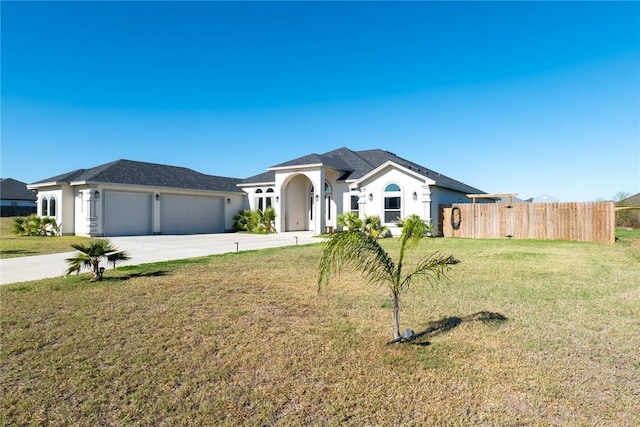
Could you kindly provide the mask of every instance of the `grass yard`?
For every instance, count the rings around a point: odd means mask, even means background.
[[[392,335],[392,304],[386,290],[369,286],[359,275],[347,272],[333,279],[328,289],[318,295],[316,284],[320,245],[301,246],[123,268],[111,271],[103,282],[89,283],[85,274],[0,287],[1,315],[2,425],[480,425],[585,425],[640,426],[640,250],[633,234],[614,246],[568,242],[444,239],[429,240],[419,251],[452,253],[463,261],[450,271],[450,280],[436,287],[416,287],[403,297],[402,329],[431,330],[417,344],[385,345]],[[397,252],[397,240],[383,241],[391,254]],[[491,321],[492,316],[473,316],[483,311],[509,319]]]
[[[74,243],[82,243],[89,239],[85,237],[71,236],[40,237],[36,236],[32,237],[20,236],[12,233],[12,229],[14,222],[14,217],[0,217],[0,259],[27,256],[40,255],[73,251],[70,245]]]

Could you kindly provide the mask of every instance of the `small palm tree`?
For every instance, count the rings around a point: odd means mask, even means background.
[[[252,231],[256,228],[258,221],[258,217],[256,212],[248,209],[245,209],[234,216],[234,226],[237,230],[242,231]]]
[[[365,232],[375,238],[384,237],[388,231],[387,227],[381,224],[381,220],[379,216],[367,216],[364,221],[363,226]]]
[[[428,232],[433,230],[431,226],[422,221],[417,215],[413,215],[400,222],[402,229],[400,237],[400,253],[396,264],[381,246],[377,238],[360,230],[347,231],[330,235],[323,245],[319,267],[318,290],[328,284],[332,272],[339,272],[343,264],[350,265],[356,268],[369,278],[370,282],[384,284],[388,286],[393,298],[394,312],[394,323],[393,330],[394,340],[400,340],[400,312],[402,291],[408,290],[414,280],[422,278],[432,283],[444,277],[447,270],[459,261],[452,256],[444,256],[436,252],[419,260],[417,264],[407,272],[404,271],[404,263],[407,250],[417,245]]]
[[[276,212],[274,208],[270,207],[263,211],[261,210],[257,210],[257,214],[259,219],[258,222],[258,230],[259,230],[265,233],[271,233],[275,232],[275,224]]]
[[[346,212],[346,213],[339,215],[337,219],[338,225],[342,226],[348,231],[362,231],[370,235],[375,238],[379,238],[383,236],[388,232],[388,228],[382,225],[381,222],[380,217],[376,216],[365,216],[364,221],[355,213],[351,212]]]
[[[27,217],[17,217],[14,219],[13,232],[21,236],[55,236],[59,231],[59,227],[55,218],[49,217],[41,217],[35,214],[33,214]]]
[[[348,231],[362,230],[364,226],[362,221],[356,213],[352,212],[346,212],[346,213],[338,215],[337,220],[337,224],[342,227]]]
[[[90,270],[92,274],[91,281],[101,280],[102,276],[99,265],[105,257],[108,262],[112,263],[114,268],[118,262],[125,261],[131,259],[125,251],[121,251],[111,245],[110,241],[106,239],[95,239],[86,244],[72,244],[71,246],[78,251],[73,257],[66,260],[69,265],[66,274],[68,275],[74,272],[78,272],[84,268]]]

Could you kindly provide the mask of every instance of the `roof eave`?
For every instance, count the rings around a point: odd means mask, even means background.
[[[365,181],[369,179],[382,170],[390,166],[394,167],[408,174],[413,176],[417,179],[421,180],[431,185],[435,185],[436,181],[431,178],[398,164],[398,163],[391,161],[387,161],[381,165],[371,171],[360,178],[351,182],[355,183],[359,183]]]
[[[271,182],[264,181],[266,182],[261,182],[243,183],[239,183],[235,185],[242,188],[244,187],[263,186],[268,186],[275,185],[275,182],[273,181],[269,181]]]
[[[323,163],[316,163],[312,164],[293,165],[283,166],[275,166],[267,168],[268,171],[280,171],[293,170],[293,171],[301,169],[310,169],[314,168],[323,167]]]
[[[52,181],[48,182],[42,182],[30,184],[27,185],[27,189],[32,190],[39,189],[37,188],[44,187],[55,186],[60,185],[69,184],[68,182],[62,181]]]

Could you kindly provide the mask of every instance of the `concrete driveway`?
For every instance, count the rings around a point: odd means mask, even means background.
[[[312,232],[306,231],[299,232],[286,232],[277,234],[261,235],[238,233],[232,233],[201,235],[169,235],[147,236],[113,237],[109,238],[113,245],[128,252],[132,259],[119,265],[136,265],[155,262],[190,258],[241,251],[316,243],[321,242],[321,238],[314,238]],[[63,276],[66,269],[65,259],[71,257],[74,251],[65,253],[5,259],[0,260],[0,285],[46,278]],[[110,268],[105,262],[104,267]]]

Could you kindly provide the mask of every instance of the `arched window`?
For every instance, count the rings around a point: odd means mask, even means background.
[[[54,217],[56,216],[56,200],[55,196],[51,196],[49,203],[49,216]]]
[[[41,203],[41,216],[48,216],[48,201],[47,197],[43,197]]]
[[[261,189],[257,189],[255,193],[256,194],[255,199],[255,203],[256,209],[261,210],[261,212],[264,208],[264,200],[262,196],[263,192],[263,190]]]
[[[273,201],[274,189],[272,188],[270,188],[266,190],[267,196],[265,199],[265,205],[267,209],[272,207],[273,205]]]
[[[392,223],[397,222],[401,217],[402,197],[401,188],[396,184],[390,184],[386,186],[384,193],[384,223]]]

